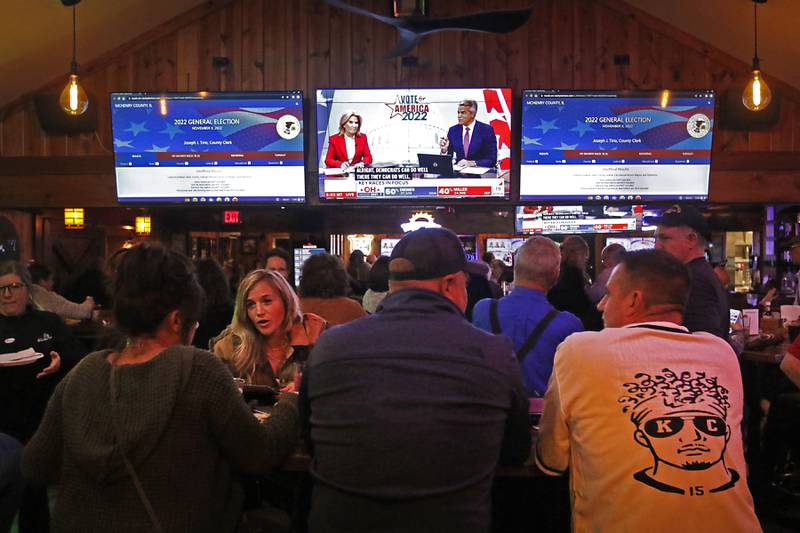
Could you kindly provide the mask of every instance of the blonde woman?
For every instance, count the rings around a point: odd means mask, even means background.
[[[361,133],[362,117],[354,111],[347,111],[341,117],[339,123],[339,132],[329,137],[329,145],[325,161],[326,168],[339,168],[345,170],[352,166],[363,166],[372,164],[372,156],[368,145],[367,136]]]
[[[249,384],[276,386],[285,392],[295,391],[294,377],[299,365],[305,362],[312,347],[327,324],[321,317],[308,313],[303,315],[296,295],[285,279],[277,272],[265,270],[251,271],[241,282],[237,292],[232,323],[220,336],[211,341],[212,351],[230,366],[236,375],[244,379]]]

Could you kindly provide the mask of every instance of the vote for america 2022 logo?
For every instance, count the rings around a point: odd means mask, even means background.
[[[404,121],[426,121],[429,111],[429,105],[424,96],[412,94],[404,94],[402,95],[397,95],[394,102],[384,104],[390,109],[389,120],[398,117]]]

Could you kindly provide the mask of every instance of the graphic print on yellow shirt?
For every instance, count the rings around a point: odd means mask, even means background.
[[[652,375],[645,373],[636,374],[633,381],[624,383],[627,394],[619,398],[623,413],[630,413],[630,419],[635,427],[633,439],[647,451],[652,464],[634,474],[634,479],[659,491],[690,496],[701,496],[731,489],[740,480],[740,474],[725,464],[724,455],[732,431],[726,419],[729,406],[727,389],[719,384],[716,376],[710,376],[701,371],[677,373],[665,367],[661,372]]]

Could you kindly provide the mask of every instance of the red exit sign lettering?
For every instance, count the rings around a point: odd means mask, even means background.
[[[224,223],[229,224],[236,224],[240,223],[240,211],[224,211]]]

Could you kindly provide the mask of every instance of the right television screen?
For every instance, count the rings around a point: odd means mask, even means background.
[[[707,200],[714,119],[714,92],[709,90],[662,91],[589,91],[525,90],[522,101],[522,119],[520,185],[520,201],[545,199],[576,200]]]

